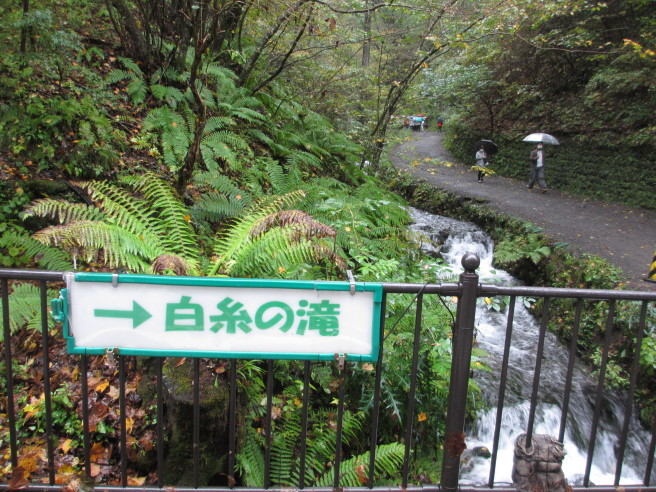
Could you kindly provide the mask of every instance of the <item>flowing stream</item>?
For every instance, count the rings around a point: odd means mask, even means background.
[[[494,482],[511,483],[514,443],[517,436],[526,432],[539,332],[539,325],[518,298],[515,308],[508,374]],[[493,240],[478,227],[472,224],[411,209],[414,222],[412,229],[442,245],[440,249],[441,255],[457,275],[462,271],[461,258],[467,252],[478,254],[481,261],[478,273],[482,282],[516,286],[519,282],[507,273],[492,267],[493,253]],[[479,412],[479,418],[472,428],[466,430],[468,449],[483,445],[492,451],[496,415],[496,409],[507,319],[507,314],[489,310],[481,304],[476,312],[476,346],[487,352],[491,372],[476,371],[474,377],[490,410]],[[586,366],[578,363],[573,371],[572,390],[564,441],[566,454],[563,463],[563,472],[571,485],[581,485],[586,466],[588,443],[592,422],[597,381]],[[534,434],[548,434],[557,440],[560,426],[561,408],[567,371],[569,352],[551,333],[547,332],[539,393],[539,403],[535,417]],[[618,392],[605,392],[601,416],[598,428],[589,484],[606,485],[614,483],[616,463],[616,448],[623,424],[625,397]],[[626,485],[643,483],[650,435],[634,418],[630,428],[620,483]],[[475,457],[461,473],[461,484],[484,485],[489,481],[490,459]],[[429,244],[423,244],[424,249],[428,252],[436,249]]]

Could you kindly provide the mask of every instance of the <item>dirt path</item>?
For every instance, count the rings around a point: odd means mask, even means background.
[[[462,196],[483,200],[486,207],[535,224],[556,242],[567,242],[574,253],[588,253],[602,257],[623,270],[628,278],[627,287],[633,290],[656,290],[656,284],[645,281],[656,247],[656,212],[632,208],[573,196],[551,189],[545,195],[536,190],[528,192],[526,182],[495,176],[486,177],[483,183],[477,183],[477,173],[470,169],[473,163],[465,165],[456,161],[441,145],[442,134],[435,132],[412,133],[412,139],[393,150],[391,157],[395,166],[437,187]],[[454,166],[448,167],[425,159],[452,162]],[[549,179],[547,162],[546,175],[548,185]]]

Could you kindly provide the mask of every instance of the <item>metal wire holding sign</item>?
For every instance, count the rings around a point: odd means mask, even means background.
[[[408,304],[402,313],[388,332],[383,338],[384,343],[387,339],[393,332],[398,324],[403,318],[407,313],[411,306],[416,302],[418,298],[429,284],[427,281],[420,289],[414,297]],[[443,296],[439,295],[437,296],[450,315],[452,319],[452,330],[455,326],[455,318],[451,310],[444,301]]]

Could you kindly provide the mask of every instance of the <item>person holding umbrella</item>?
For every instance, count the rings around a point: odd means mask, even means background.
[[[544,167],[545,161],[543,147],[543,143],[538,143],[535,149],[531,153],[529,157],[530,163],[530,175],[527,188],[531,192],[536,182],[536,180],[543,194],[548,191],[545,179]]]
[[[482,183],[485,175],[490,174],[486,169],[489,163],[488,156],[495,154],[498,150],[498,146],[490,140],[483,139],[478,141],[476,145],[477,151],[475,156],[476,162],[474,168],[478,170],[478,182]]]
[[[542,193],[546,193],[548,191],[545,179],[545,159],[543,145],[545,143],[553,145],[559,145],[558,139],[546,133],[533,133],[524,138],[523,141],[528,142],[537,142],[537,146],[531,153],[529,157],[530,165],[530,175],[527,189],[531,192],[536,182],[541,189]]]
[[[483,178],[485,174],[485,169],[487,166],[488,161],[487,156],[484,145],[481,144],[478,149],[475,156],[476,162],[476,166],[478,169],[478,182],[481,183],[483,182]]]

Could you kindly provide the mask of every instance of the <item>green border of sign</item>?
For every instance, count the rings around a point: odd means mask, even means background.
[[[74,281],[81,282],[124,283],[150,285],[169,285],[215,287],[291,289],[303,290],[336,291],[373,292],[374,298],[372,329],[372,350],[370,354],[336,354],[350,361],[377,361],[379,352],[380,342],[381,313],[383,294],[383,286],[379,283],[367,283],[336,281],[307,281],[264,279],[246,279],[203,277],[182,277],[130,274],[97,273],[79,272],[74,274]],[[72,354],[91,355],[104,354],[109,350],[124,355],[224,358],[235,359],[276,359],[299,360],[335,360],[335,354],[286,353],[275,353],[195,351],[157,350],[114,347],[76,347],[74,336],[69,333],[68,314],[69,299],[67,289],[61,289],[59,299],[52,300],[53,317],[63,323],[63,332],[66,339],[68,352]]]

